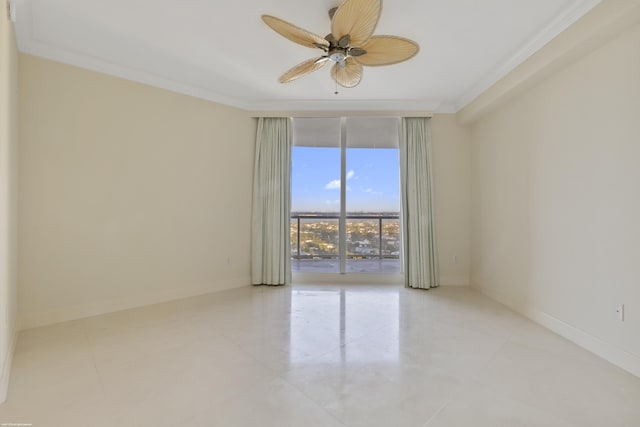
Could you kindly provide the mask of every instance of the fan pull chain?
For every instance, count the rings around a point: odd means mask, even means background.
[[[338,89],[338,84],[336,79],[335,84],[335,90],[334,94],[337,95],[339,94]]]

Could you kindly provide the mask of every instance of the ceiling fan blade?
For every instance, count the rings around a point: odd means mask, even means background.
[[[363,65],[368,66],[377,66],[395,64],[410,59],[418,53],[419,49],[419,45],[411,40],[405,38],[394,36],[372,36],[365,44],[361,46],[368,53],[358,56],[358,62]]]
[[[268,15],[262,15],[262,19],[268,26],[281,35],[290,40],[301,45],[313,48],[329,48],[329,42],[323,38],[317,35],[278,18]]]
[[[340,85],[346,88],[351,88],[357,86],[361,81],[363,69],[361,65],[352,57],[346,58],[344,67],[337,63],[333,66],[331,73],[334,80]]]
[[[306,75],[323,67],[329,61],[329,57],[320,57],[318,58],[314,58],[303,62],[295,66],[282,75],[279,79],[279,83],[287,83],[297,79]]]
[[[337,40],[346,35],[350,35],[351,41],[351,46],[361,47],[372,35],[380,17],[382,5],[381,0],[346,0],[336,11],[333,17],[331,30],[333,35]]]

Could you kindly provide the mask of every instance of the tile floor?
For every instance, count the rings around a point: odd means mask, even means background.
[[[345,267],[346,273],[395,274],[400,274],[402,269],[401,263],[399,259],[347,259]],[[340,269],[340,261],[337,259],[295,259],[291,258],[292,273],[339,273]]]
[[[428,291],[411,290],[396,286],[305,286],[277,288],[250,287],[24,331],[20,336],[14,359],[8,402],[0,406],[0,423],[28,423],[34,426],[365,426],[369,427],[520,426],[640,426],[640,379],[615,367],[468,288],[446,287]]]

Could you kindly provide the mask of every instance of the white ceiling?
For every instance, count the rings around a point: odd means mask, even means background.
[[[14,0],[16,7],[18,48],[24,52],[250,110],[418,110],[440,112],[456,112],[597,4],[599,0],[397,0],[385,2],[376,33],[398,35],[415,40],[422,47],[417,56],[404,63],[382,67],[365,67],[363,81],[353,89],[340,88],[337,96],[327,67],[301,79],[284,85],[277,82],[278,77],[292,66],[321,52],[288,41],[267,27],[259,18],[263,14],[274,15],[322,36],[329,32],[328,9],[339,4],[341,0],[246,0],[234,2],[215,0]]]

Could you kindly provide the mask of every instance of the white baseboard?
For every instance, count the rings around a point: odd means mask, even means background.
[[[536,308],[523,305],[510,300],[499,293],[476,286],[473,288],[492,299],[503,304],[533,321],[617,366],[640,378],[640,356],[628,352],[610,343],[608,343],[545,312]]]
[[[10,377],[12,362],[18,335],[16,331],[11,338],[11,340],[9,344],[8,353],[5,358],[0,375],[0,403],[4,403],[7,398],[8,389]]]
[[[635,355],[591,335],[544,312],[536,310],[532,310],[526,316],[537,323],[547,328],[599,356],[613,364],[629,372],[640,378],[640,356]]]
[[[104,314],[177,300],[242,287],[249,286],[249,277],[244,280],[231,281],[222,286],[214,284],[208,284],[204,286],[196,286],[185,288],[177,288],[160,291],[152,294],[148,293],[136,295],[129,295],[125,297],[92,303],[79,306],[72,306],[62,307],[45,312],[38,312],[20,316],[19,321],[19,329],[22,330]]]
[[[440,286],[469,286],[470,281],[468,276],[464,275],[440,275]]]

